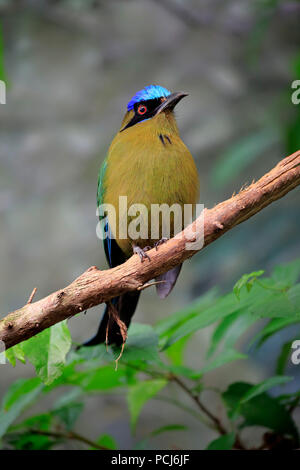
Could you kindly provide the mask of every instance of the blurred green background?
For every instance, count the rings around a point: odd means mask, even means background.
[[[26,303],[33,287],[37,287],[37,299],[66,285],[91,265],[106,266],[101,243],[96,237],[96,196],[97,174],[111,140],[118,129],[128,101],[135,92],[149,84],[159,84],[173,91],[186,91],[190,95],[177,107],[177,118],[182,137],[196,159],[201,181],[201,203],[211,207],[271,169],[280,159],[300,148],[300,107],[291,103],[292,81],[300,78],[300,5],[299,1],[207,0],[47,0],[0,0],[0,20],[2,27],[5,73],[0,63],[1,78],[7,80],[7,105],[0,105],[0,283],[1,316]],[[243,273],[258,269],[270,270],[274,265],[300,257],[300,192],[298,188],[216,242],[185,264],[176,289],[167,300],[161,302],[149,288],[144,292],[135,317],[135,321],[151,324],[178,309],[215,285],[222,292],[230,288]],[[90,398],[78,425],[86,436],[105,431],[115,436],[123,449],[132,446],[128,422],[128,412],[121,396],[96,396]],[[263,379],[273,365],[272,351],[276,351],[276,339],[246,366],[226,366],[209,375],[211,385],[225,386],[230,380]],[[75,342],[89,338],[96,328],[103,308],[99,307],[68,322]],[[180,411],[151,402],[145,409],[138,426],[140,435],[151,429],[158,418],[163,422],[172,412],[180,422]],[[189,432],[182,433],[182,448],[193,448],[211,438],[210,431],[189,419]],[[14,379],[33,375],[32,366],[19,365],[14,370],[10,365],[0,366],[0,396]],[[187,353],[196,368],[201,363],[208,338],[200,331],[191,342]],[[172,435],[157,437],[157,446],[172,447]]]

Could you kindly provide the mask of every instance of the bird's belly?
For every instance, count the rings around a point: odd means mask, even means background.
[[[179,158],[167,156],[156,160],[149,161],[143,160],[141,164],[137,159],[127,163],[126,172],[120,164],[119,170],[109,177],[105,198],[105,202],[111,204],[115,207],[116,213],[115,234],[116,241],[124,253],[130,256],[132,252],[132,243],[141,247],[154,245],[156,241],[164,237],[170,238],[183,229],[185,224],[190,222],[198,196],[198,174],[192,157],[189,153],[185,158]],[[113,221],[109,221],[110,225],[113,225]]]

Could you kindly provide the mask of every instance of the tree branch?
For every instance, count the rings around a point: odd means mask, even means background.
[[[141,263],[137,255],[132,256],[127,262],[112,269],[101,271],[95,266],[91,267],[68,286],[34,303],[30,303],[8,315],[0,321],[0,338],[5,344],[7,349],[33,336],[51,326],[78,313],[109,300],[128,291],[133,291],[141,288],[152,279],[190,258],[201,249],[187,250],[185,243],[195,241],[198,234],[195,230],[198,218],[178,236],[168,241],[157,250],[153,249],[148,252],[151,260]],[[232,228],[248,219],[274,201],[280,198],[300,184],[300,150],[282,160],[269,172],[259,180],[230,198],[211,209],[204,209],[204,243],[202,248],[207,246]]]

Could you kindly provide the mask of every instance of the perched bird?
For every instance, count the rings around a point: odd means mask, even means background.
[[[119,207],[119,196],[127,196],[128,207],[135,204],[144,204],[150,213],[152,204],[167,204],[171,206],[176,203],[181,205],[188,204],[195,205],[198,197],[199,185],[197,170],[192,156],[180,137],[174,114],[174,108],[181,99],[188,94],[179,92],[173,93],[160,86],[150,85],[140,91],[130,100],[120,129],[111,143],[108,153],[99,173],[97,199],[98,207],[102,204],[110,204],[116,208],[116,217],[117,227],[121,218],[126,217],[128,223],[132,220],[132,216],[121,214]],[[162,236],[162,226],[158,227],[159,235],[152,239],[149,227],[149,236],[143,238],[121,237],[112,231],[113,223],[109,213],[104,223],[105,231],[104,248],[109,267],[114,267],[126,261],[133,253],[137,253],[143,261],[152,262],[146,252],[150,248],[157,246],[166,240]],[[128,328],[138,303],[140,291],[126,293],[114,299],[107,305],[96,335],[84,344],[86,346],[98,344],[107,340],[109,344],[121,345],[123,341],[119,326],[110,316],[110,307],[116,312]],[[160,282],[156,286],[158,295],[163,298],[169,294],[175,284],[181,268],[181,264],[157,278]],[[148,220],[144,221],[151,225],[151,218],[149,214]],[[170,236],[175,235],[171,228]]]

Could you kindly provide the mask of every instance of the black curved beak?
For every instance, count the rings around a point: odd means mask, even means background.
[[[160,104],[156,110],[154,115],[156,116],[157,115],[163,111],[169,110],[172,111],[181,99],[187,96],[188,96],[188,94],[183,92],[175,92],[170,95]]]

